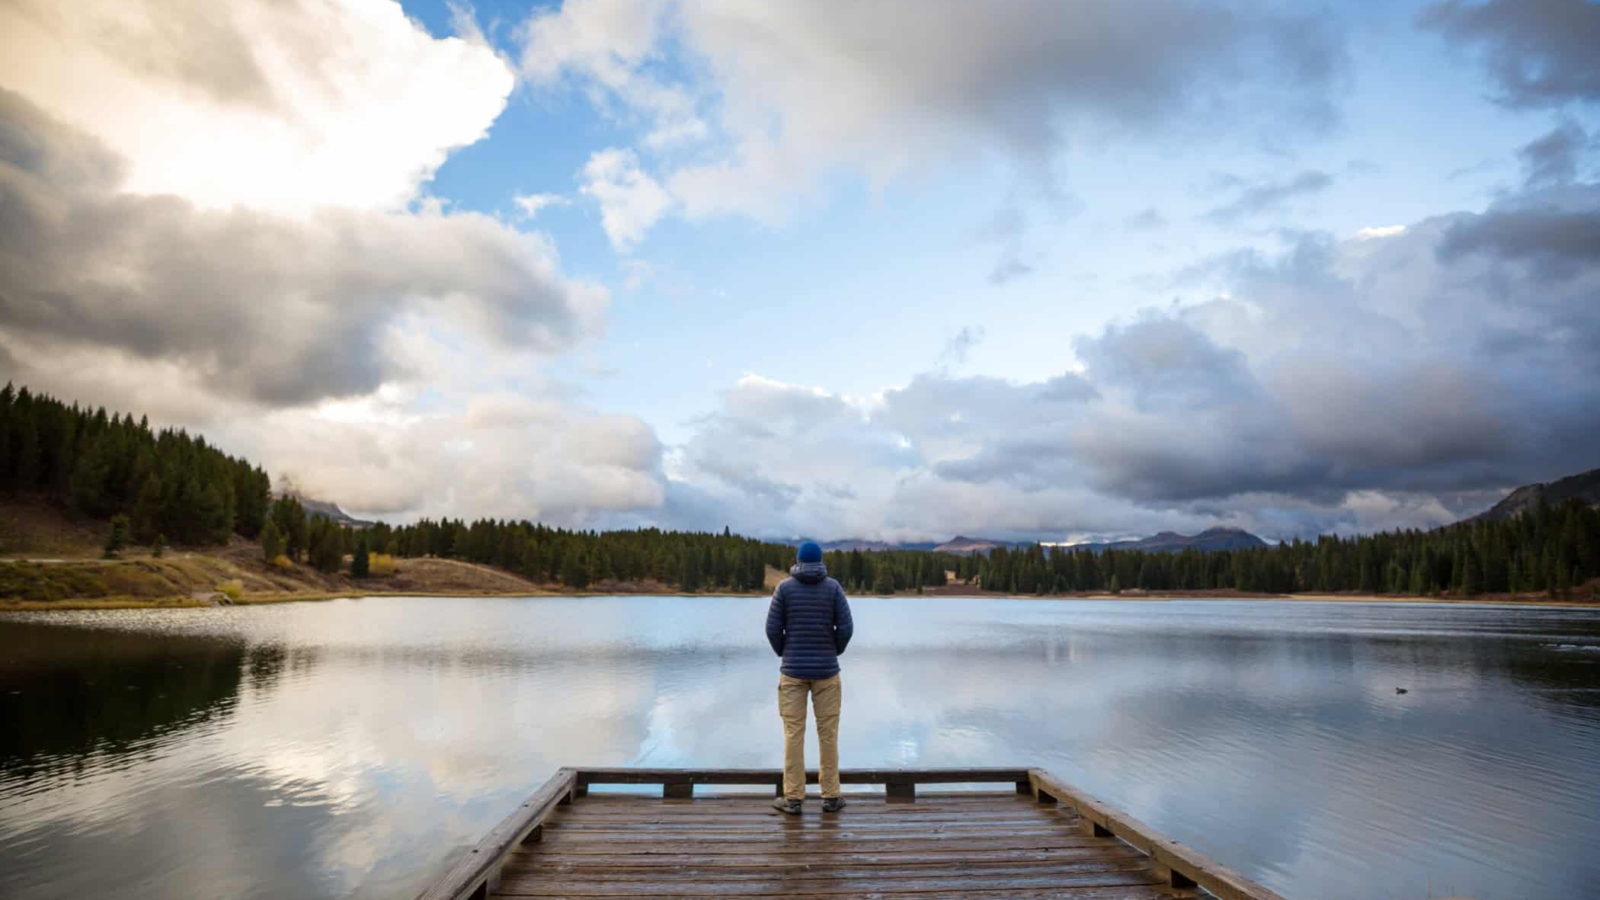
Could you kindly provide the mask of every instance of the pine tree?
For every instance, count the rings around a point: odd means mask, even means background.
[[[161,522],[162,502],[162,488],[160,478],[153,473],[145,477],[140,489],[131,516],[131,528],[135,540],[148,541],[159,532]]]
[[[18,406],[23,409],[22,419],[19,425],[18,447],[16,457],[13,463],[13,483],[16,490],[23,491],[31,490],[37,486],[41,461],[41,449],[39,435],[32,408],[33,403],[23,403],[24,388],[23,395],[19,395]]]
[[[260,537],[264,561],[270,564],[280,556],[284,554],[284,542],[276,521],[269,518],[261,530]]]
[[[104,556],[108,559],[115,558],[126,545],[128,540],[128,520],[126,516],[120,514],[112,517],[110,524],[111,530],[104,548]]]
[[[292,496],[279,497],[272,506],[270,515],[283,542],[283,551],[291,560],[298,561],[309,547],[309,525],[305,509],[298,499]]]
[[[881,595],[891,595],[895,593],[895,587],[892,573],[887,565],[880,565],[877,570],[873,583],[873,593]]]
[[[165,552],[166,542],[164,535],[158,534],[153,541],[151,547],[151,556],[154,558],[162,558]]]
[[[352,557],[350,573],[353,578],[367,578],[370,573],[370,561],[368,543],[366,537],[362,536],[358,541]]]
[[[1120,578],[1115,574],[1111,576],[1109,591],[1114,595],[1120,595],[1121,591]]]

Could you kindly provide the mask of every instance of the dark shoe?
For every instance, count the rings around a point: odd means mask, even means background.
[[[802,811],[802,802],[799,800],[791,800],[780,797],[773,801],[772,806],[779,811],[789,815],[799,815]]]
[[[837,812],[846,806],[845,798],[841,797],[825,798],[822,807],[822,811],[826,813]]]

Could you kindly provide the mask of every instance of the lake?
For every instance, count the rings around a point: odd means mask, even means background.
[[[780,767],[782,751],[775,695],[777,664],[763,638],[766,598],[561,597],[524,599],[380,598],[237,608],[0,616],[0,895],[8,898],[411,897],[561,765]],[[1411,900],[1460,894],[1488,900],[1587,897],[1600,877],[1600,609],[1280,602],[1080,602],[900,597],[854,599],[857,635],[844,659],[841,759],[845,767],[1040,765],[1295,900]]]

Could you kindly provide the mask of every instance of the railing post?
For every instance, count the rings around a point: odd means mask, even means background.
[[[915,781],[887,781],[885,785],[887,802],[896,803],[915,803]]]
[[[1088,836],[1100,838],[1115,837],[1112,831],[1082,815],[1082,811],[1080,809],[1080,828],[1083,833]]]
[[[1170,886],[1180,889],[1191,889],[1197,887],[1196,882],[1178,871],[1160,862],[1152,860],[1151,865],[1159,877],[1167,882]]]
[[[1030,770],[1028,783],[1018,782],[1018,792],[1022,792],[1025,785],[1035,797],[1038,803],[1042,805],[1053,805],[1057,804],[1057,798],[1044,789],[1041,784],[1036,770]]]

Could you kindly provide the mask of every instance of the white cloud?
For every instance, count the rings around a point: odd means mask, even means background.
[[[609,298],[604,288],[564,278],[553,246],[542,236],[518,232],[487,216],[470,213],[401,213],[326,207],[300,218],[240,209],[205,211],[180,198],[117,193],[122,160],[94,140],[50,119],[17,95],[0,90],[0,187],[8,214],[0,220],[0,278],[8,289],[0,320],[18,355],[46,367],[66,347],[88,347],[181,366],[204,393],[275,404],[296,404],[366,393],[405,369],[392,344],[408,316],[445,319],[501,352],[544,357],[562,352],[598,332]]]
[[[554,206],[565,206],[570,205],[570,200],[562,195],[543,193],[532,193],[524,195],[517,195],[513,197],[514,204],[519,208],[521,217],[527,219],[535,218],[541,210]]]
[[[1342,68],[1342,48],[1330,22],[1263,10],[1239,11],[1183,0],[1097,0],[1069,5],[1046,0],[1023,0],[994,7],[953,0],[877,3],[684,1],[635,4],[610,0],[568,0],[558,8],[537,10],[523,28],[522,73],[535,87],[576,86],[602,105],[612,101],[648,122],[640,144],[657,151],[688,142],[700,148],[691,156],[665,156],[659,176],[688,218],[735,213],[780,222],[795,201],[838,169],[860,174],[879,186],[910,171],[953,163],[976,164],[994,156],[1050,191],[1052,157],[1073,138],[1143,134],[1173,126],[1202,138],[1236,133],[1244,140],[1331,118],[1324,90]]]
[[[1392,237],[1402,234],[1407,230],[1405,225],[1391,225],[1389,226],[1368,226],[1357,231],[1354,237],[1359,240],[1368,240]]]
[[[632,150],[610,148],[592,153],[582,172],[583,183],[579,191],[592,198],[600,205],[603,227],[613,246],[620,250],[630,250],[673,205],[672,197],[649,175],[640,168],[637,156]]]
[[[644,145],[659,150],[702,141],[710,131],[697,112],[698,100],[688,89],[660,80],[649,70],[662,60],[657,46],[663,37],[663,14],[671,7],[662,0],[570,0],[558,8],[537,8],[521,28],[520,73],[531,85],[548,89],[575,75],[597,106],[606,111],[609,97],[622,98],[624,111],[638,112],[648,120]]]
[[[452,149],[480,140],[503,108],[515,75],[486,45],[458,38],[434,39],[390,0],[332,0],[328,2],[256,0],[218,4],[203,0],[85,0],[68,4],[39,0],[21,0],[0,8],[0,83],[22,93],[54,115],[102,139],[129,162],[125,190],[146,194],[174,194],[205,208],[225,209],[236,204],[298,215],[325,205],[396,209],[411,201]]]
[[[598,413],[541,374],[548,361],[598,335],[610,300],[605,288],[566,276],[551,239],[478,213],[456,212],[419,190],[452,149],[480,139],[501,110],[515,78],[462,7],[452,11],[459,38],[435,39],[388,0],[270,0],[52,4],[25,0],[0,7],[0,280],[0,369],[36,389],[201,430],[215,442],[354,510],[394,515],[529,516],[576,526],[618,511],[649,511],[664,502],[659,446],[649,426],[636,418]],[[538,196],[525,209],[555,202]]]
[[[714,527],[719,517],[771,534],[925,540],[976,532],[998,537],[1117,535],[1234,524],[1273,537],[1440,525],[1489,506],[1503,489],[1591,468],[1600,432],[1600,373],[1591,351],[1600,332],[1600,265],[1581,249],[1600,217],[1600,186],[1581,186],[1559,193],[1507,199],[1484,213],[1428,218],[1376,240],[1308,236],[1277,256],[1252,258],[1228,268],[1228,298],[1149,311],[1074,342],[1076,365],[1063,359],[1061,377],[1022,383],[935,370],[860,406],[828,391],[748,375],[724,394],[716,411],[698,423],[674,469],[681,483],[668,508],[696,527]]]
[[[277,475],[288,474],[310,496],[334,499],[349,511],[407,519],[422,516],[531,518],[568,527],[591,526],[616,513],[651,513],[664,502],[665,478],[661,471],[661,448],[651,428],[634,416],[605,415],[583,406],[525,393],[446,394],[438,412],[419,412],[412,403],[378,405],[369,418],[350,419],[323,408],[280,410],[254,421],[234,423],[221,432],[231,443],[248,448]]]

